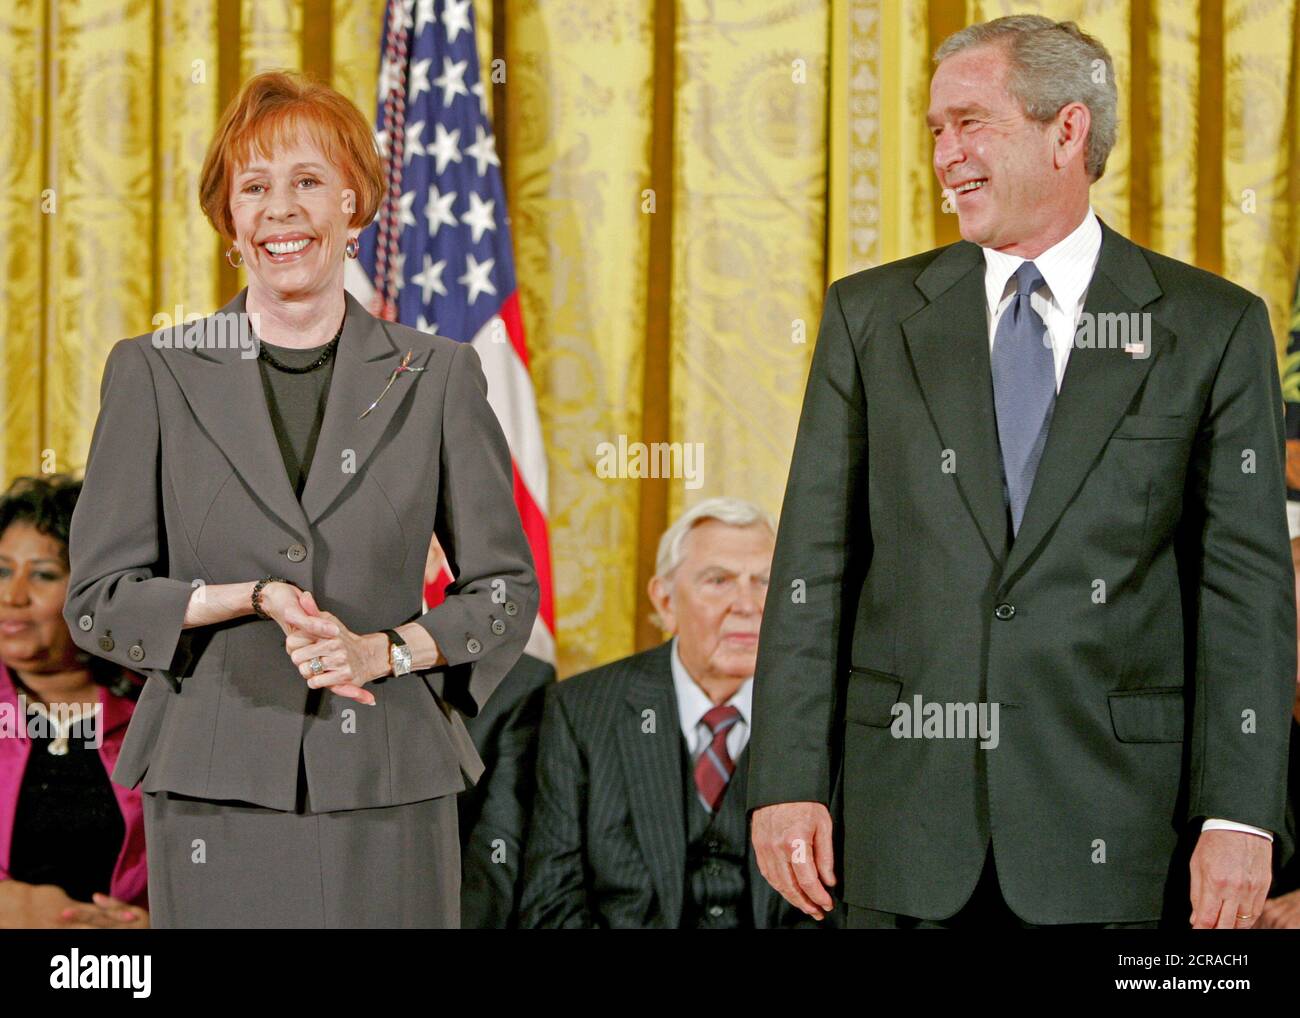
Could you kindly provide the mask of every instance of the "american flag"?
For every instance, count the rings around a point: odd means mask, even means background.
[[[506,436],[513,458],[515,499],[534,558],[541,593],[539,612],[526,652],[554,664],[554,616],[547,522],[546,462],[519,305],[503,183],[487,103],[487,85],[480,76],[472,0],[389,0],[385,16],[375,135],[389,178],[389,191],[375,221],[361,234],[359,258],[348,266],[347,288],[378,315],[420,329],[475,346],[488,383],[488,398]],[[449,578],[444,568],[440,581],[426,589],[426,603],[436,605]]]

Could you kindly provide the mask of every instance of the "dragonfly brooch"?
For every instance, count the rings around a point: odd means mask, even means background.
[[[384,388],[379,395],[359,417],[358,420],[363,419],[373,410],[384,397],[399,376],[404,373],[412,373],[425,371],[426,367],[410,367],[409,364],[413,356],[413,350],[408,350],[397,367],[390,375]]]

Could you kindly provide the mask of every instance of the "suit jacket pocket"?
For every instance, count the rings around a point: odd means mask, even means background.
[[[1117,740],[1128,743],[1167,743],[1184,741],[1185,709],[1183,687],[1162,687],[1160,688],[1112,692],[1108,694],[1112,724]]]
[[[874,727],[888,728],[893,721],[892,708],[899,698],[903,684],[901,678],[892,674],[867,669],[850,668],[845,714],[846,720]]]
[[[1191,436],[1195,423],[1193,417],[1178,415],[1129,414],[1122,418],[1112,437],[1118,439],[1183,439]]]

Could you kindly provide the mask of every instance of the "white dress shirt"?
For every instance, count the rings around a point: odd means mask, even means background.
[[[671,669],[681,729],[693,761],[712,741],[711,731],[703,721],[704,715],[716,705],[692,678],[680,659],[676,636],[671,643]],[[726,739],[727,750],[733,763],[737,761],[749,738],[752,709],[753,676],[747,679],[726,703],[739,711],[739,719],[728,732]]]
[[[1047,326],[1053,352],[1057,393],[1059,393],[1085,302],[1088,288],[1096,267],[1102,240],[1100,224],[1091,206],[1080,224],[1067,236],[1032,260],[1044,279],[1044,285],[1030,295],[1031,306]],[[999,320],[1016,293],[1014,273],[1027,259],[983,247],[985,262],[986,315],[991,352]],[[1202,831],[1218,829],[1241,831],[1273,839],[1267,830],[1227,820],[1210,818],[1203,821]]]

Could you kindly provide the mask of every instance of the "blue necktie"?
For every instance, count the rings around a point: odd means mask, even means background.
[[[1054,360],[1044,321],[1031,306],[1030,294],[1045,283],[1043,276],[1032,262],[1024,262],[1015,272],[1016,292],[999,321],[992,348],[991,363],[996,415],[1007,499],[1010,511],[1013,536],[1018,533],[1048,432],[1056,396]]]

